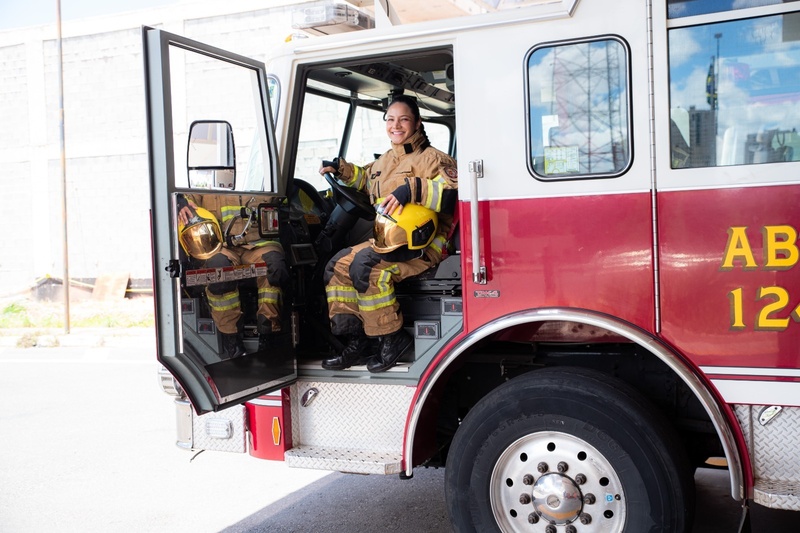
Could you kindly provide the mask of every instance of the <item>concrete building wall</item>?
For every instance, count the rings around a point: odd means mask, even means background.
[[[109,273],[127,273],[136,284],[148,286],[152,277],[149,224],[149,198],[141,25],[154,26],[264,61],[271,46],[279,45],[291,32],[292,0],[230,0],[186,3],[170,7],[63,23],[62,32],[63,81],[66,151],[66,218],[63,214],[63,203],[59,122],[58,53],[55,25],[0,31],[0,143],[0,166],[3,170],[0,204],[6,224],[0,249],[0,296],[26,291],[44,277],[63,277],[63,236],[66,223],[70,279],[90,280]]]

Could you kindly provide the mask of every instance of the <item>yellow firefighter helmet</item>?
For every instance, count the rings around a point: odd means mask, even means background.
[[[210,212],[203,208],[193,208],[194,216],[190,219],[186,225],[179,223],[179,240],[182,247],[187,254],[197,259],[204,260],[209,258],[220,251],[223,245],[221,230],[218,222],[215,216]]]
[[[410,203],[405,205],[399,215],[395,212],[392,216],[386,215],[379,212],[375,219],[373,248],[380,253],[387,253],[405,245],[412,250],[424,248],[430,244],[436,235],[438,224],[438,216],[435,211],[419,205]]]

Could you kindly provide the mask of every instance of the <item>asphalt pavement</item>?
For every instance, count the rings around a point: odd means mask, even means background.
[[[171,399],[159,390],[152,329],[114,330],[101,328],[96,330],[80,330],[42,342],[35,348],[18,348],[13,336],[0,336],[0,481],[0,531],[5,533],[72,532],[90,533],[131,532],[211,533],[268,532],[350,532],[365,533],[389,531],[443,533],[451,531],[444,506],[443,469],[417,469],[412,480],[402,480],[397,476],[364,476],[287,468],[284,463],[259,460],[244,454],[206,452],[196,456],[175,446],[175,414]],[[730,499],[727,471],[698,470],[698,510],[694,531],[706,533],[733,533],[739,528],[740,504]],[[793,533],[799,529],[800,514],[754,506],[752,514],[753,532]]]

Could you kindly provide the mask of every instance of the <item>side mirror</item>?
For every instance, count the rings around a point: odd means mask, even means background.
[[[236,173],[235,164],[235,151],[231,124],[225,121],[204,121],[193,121],[190,127],[187,154],[187,165],[190,188],[214,189],[224,189],[233,190],[235,186]]]

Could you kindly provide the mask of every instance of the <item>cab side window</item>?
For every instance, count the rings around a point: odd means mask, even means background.
[[[630,125],[629,51],[626,44],[618,38],[599,38],[590,40],[535,47],[527,57],[527,74],[529,125],[529,167],[536,178],[543,180],[610,177],[622,174],[631,164]]]

